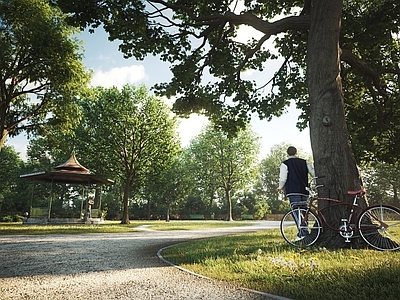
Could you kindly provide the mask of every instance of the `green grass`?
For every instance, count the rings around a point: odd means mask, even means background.
[[[381,252],[374,250],[356,250],[346,249],[331,251],[322,248],[296,249],[283,242],[279,230],[269,230],[262,232],[220,237],[185,243],[166,249],[162,253],[164,258],[194,272],[217,279],[236,282],[245,287],[298,300],[305,299],[321,299],[328,300],[347,299],[400,299],[400,252]]]
[[[56,234],[71,234],[94,233],[120,233],[138,231],[137,227],[143,225],[149,225],[149,229],[160,230],[189,230],[213,228],[223,227],[248,226],[253,222],[241,221],[230,222],[222,221],[176,221],[174,220],[169,222],[161,221],[132,221],[127,225],[120,224],[120,221],[105,221],[105,223],[96,225],[82,224],[52,225],[27,225],[19,223],[0,223],[0,235],[19,235]]]

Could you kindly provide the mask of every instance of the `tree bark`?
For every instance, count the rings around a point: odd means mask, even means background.
[[[7,130],[4,130],[0,131],[0,151],[4,145],[5,144],[8,133],[8,131]]]
[[[148,199],[147,204],[147,220],[150,220],[151,218],[151,201],[152,200]]]
[[[315,0],[311,12],[311,24],[309,33],[307,55],[307,82],[309,91],[310,113],[310,136],[314,159],[316,175],[325,177],[317,181],[319,185],[324,183],[324,187],[318,190],[320,197],[329,197],[348,202],[352,201],[351,197],[347,196],[347,190],[359,190],[362,184],[353,153],[345,117],[344,102],[340,72],[340,56],[339,37],[343,0]],[[328,228],[321,237],[320,241],[328,247],[344,247],[344,240],[338,233]],[[332,209],[327,217],[328,221],[339,228],[341,220],[348,215],[339,209]],[[325,200],[318,205],[325,206],[330,204]],[[365,202],[360,206],[366,206]]]
[[[395,181],[393,184],[393,205],[397,207],[399,207],[400,205],[399,201],[398,190],[397,184]]]
[[[227,188],[225,191],[226,195],[227,203],[227,215],[226,220],[229,221],[233,221],[232,212],[232,202],[231,198],[230,189]]]
[[[126,180],[123,199],[123,212],[121,224],[130,224],[129,215],[129,197],[131,185],[130,180]]]
[[[169,222],[170,220],[170,205],[168,202],[167,206],[166,217],[166,222]]]

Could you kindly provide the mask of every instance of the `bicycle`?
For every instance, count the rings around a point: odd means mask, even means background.
[[[396,250],[400,249],[400,209],[394,206],[383,204],[372,205],[365,208],[358,207],[358,202],[366,193],[364,189],[356,191],[348,191],[347,194],[354,196],[352,204],[335,199],[329,198],[321,198],[317,196],[317,189],[324,185],[316,185],[315,182],[318,177],[314,177],[311,181],[308,189],[309,195],[307,201],[292,204],[290,209],[283,217],[280,224],[281,233],[286,242],[297,247],[311,246],[317,241],[324,229],[323,225],[339,233],[345,240],[345,242],[351,242],[350,239],[360,237],[369,245],[378,250]],[[347,208],[348,216],[340,219],[339,226],[329,223],[324,214],[328,209],[339,206]],[[320,201],[329,201],[330,205],[322,208],[318,208],[316,203]],[[300,232],[306,233],[301,237],[297,237]],[[297,223],[295,219],[299,220]]]

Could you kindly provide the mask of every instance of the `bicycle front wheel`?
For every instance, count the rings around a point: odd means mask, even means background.
[[[368,207],[360,216],[358,224],[359,233],[366,243],[378,250],[396,250],[400,249],[400,210],[394,207],[383,205],[373,205],[375,206]]]
[[[321,232],[321,224],[317,216],[311,211],[307,211],[307,209],[303,207],[297,207],[287,212],[283,217],[281,221],[280,226],[281,233],[284,239],[290,244],[294,246],[299,247],[309,246],[315,243],[319,237]]]

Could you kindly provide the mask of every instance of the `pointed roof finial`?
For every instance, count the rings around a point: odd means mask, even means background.
[[[54,167],[55,170],[64,171],[75,172],[85,174],[89,174],[91,173],[90,170],[81,165],[78,161],[75,155],[75,149],[73,149],[71,157],[63,164]]]

